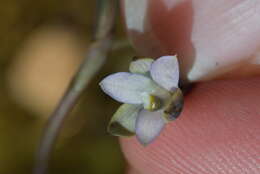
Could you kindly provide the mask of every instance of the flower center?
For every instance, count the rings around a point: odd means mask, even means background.
[[[153,95],[148,94],[144,94],[143,97],[143,102],[144,100],[143,106],[144,104],[144,109],[151,111],[155,111],[161,108],[161,102],[159,98]]]

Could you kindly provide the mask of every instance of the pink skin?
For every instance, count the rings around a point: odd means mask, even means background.
[[[197,0],[134,0],[129,3],[130,0],[124,0],[122,4],[123,9],[126,9],[124,15],[130,38],[131,37],[136,49],[141,55],[148,56],[157,56],[169,54],[177,54],[180,59],[182,73],[182,77],[191,81],[197,81],[206,80],[223,76],[236,77],[256,75],[260,75],[260,24],[259,20],[260,16],[260,1],[256,0],[209,0],[211,1]],[[133,12],[127,9],[126,6],[130,8],[134,8]],[[133,5],[133,1],[137,1],[137,5]],[[137,15],[133,15],[134,11]]]
[[[246,173],[255,174],[260,173],[260,155],[259,140],[260,110],[259,104],[260,92],[260,60],[260,35],[260,0],[210,0],[206,1],[200,0],[147,0],[146,12],[144,25],[139,21],[127,22],[129,16],[125,15],[129,35],[134,43],[137,50],[141,55],[154,56],[177,53],[181,59],[182,77],[190,81],[212,80],[210,81],[198,83],[186,97],[184,110],[179,119],[169,124],[158,139],[152,144],[145,148],[140,145],[135,138],[121,139],[122,149],[130,165],[129,174],[170,174],[174,173],[189,174],[235,174]],[[226,78],[226,80],[212,81],[216,78],[221,79]],[[144,8],[140,2],[140,9]]]

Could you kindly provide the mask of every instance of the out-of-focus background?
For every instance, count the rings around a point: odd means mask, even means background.
[[[90,0],[36,0],[0,0],[0,72],[0,174],[26,174],[31,173],[34,162],[34,156],[44,124],[60,98],[70,79],[84,57],[93,31],[93,23],[95,19],[96,1]],[[105,75],[118,71],[127,71],[129,62],[134,54],[133,50],[127,44],[122,25],[122,20],[118,17],[117,21],[116,38],[120,40],[119,43],[109,55],[109,59],[102,70],[89,86],[81,100],[67,120],[60,135],[53,157],[50,162],[49,174],[81,174],[85,173],[92,174],[123,174],[125,169],[125,162],[119,146],[117,138],[110,136],[106,131],[107,123],[119,104],[108,97],[99,88],[98,83]]]

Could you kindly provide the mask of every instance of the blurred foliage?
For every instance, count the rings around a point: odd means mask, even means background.
[[[31,0],[1,0],[0,13],[0,67],[0,131],[0,174],[4,173],[27,174],[31,172],[34,161],[34,155],[46,118],[40,114],[30,112],[30,109],[19,104],[16,99],[10,97],[11,91],[6,83],[9,77],[7,71],[10,66],[16,61],[16,56],[31,33],[44,26],[61,26],[67,30],[72,31],[87,43],[91,40],[91,34],[93,30],[93,23],[95,19],[95,1],[87,0],[77,0],[73,1],[69,0],[39,0],[35,1]],[[75,174],[89,173],[90,174],[119,174],[124,173],[125,162],[121,153],[117,138],[110,136],[106,131],[107,124],[111,116],[119,105],[107,96],[99,89],[98,84],[101,78],[110,73],[118,71],[126,71],[133,53],[132,48],[123,48],[119,50],[111,52],[107,63],[100,74],[96,77],[86,91],[82,99],[77,106],[66,122],[56,147],[55,152],[51,160],[50,173]],[[126,39],[123,33],[122,24],[118,22],[117,33],[117,38]]]

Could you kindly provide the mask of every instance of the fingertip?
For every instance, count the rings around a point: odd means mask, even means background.
[[[126,25],[130,37],[135,46],[135,50],[142,55],[154,57],[169,54],[178,54],[180,59],[181,74],[182,78],[191,81],[195,81],[210,80],[218,78],[252,77],[260,74],[259,55],[258,55],[260,44],[260,37],[256,37],[260,31],[259,15],[260,9],[260,1],[254,0],[229,0],[207,1],[185,0],[141,0],[137,1],[129,0],[122,0],[124,3]]]
[[[184,110],[179,119],[167,125],[165,129],[159,137],[151,145],[144,147],[137,142],[135,137],[128,139],[121,139],[122,148],[131,166],[132,166],[142,173],[156,174],[189,173],[209,173],[213,174],[230,173],[248,173],[252,174],[260,172],[257,166],[260,150],[257,145],[259,142],[259,127],[260,123],[259,118],[260,111],[258,102],[260,95],[259,89],[260,87],[260,78],[255,78],[246,80],[235,80],[210,82],[198,84],[185,99],[185,105]]]

